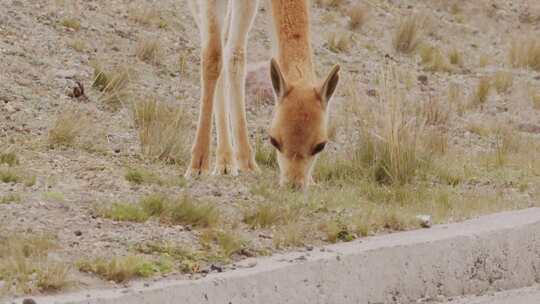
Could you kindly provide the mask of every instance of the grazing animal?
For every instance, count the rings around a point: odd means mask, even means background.
[[[190,0],[190,4],[201,34],[201,95],[199,119],[191,160],[186,176],[200,175],[209,170],[209,151],[214,105],[217,131],[217,152],[214,174],[234,174],[239,170],[245,172],[258,171],[253,150],[249,144],[245,108],[246,47],[248,35],[258,8],[259,0]],[[289,184],[302,188],[311,183],[311,172],[317,156],[325,147],[327,140],[328,107],[339,80],[339,65],[334,66],[326,79],[320,83],[316,78],[313,63],[310,33],[309,0],[269,0],[271,5],[275,38],[275,54],[270,63],[270,76],[276,99],[275,111],[269,131],[269,140],[277,151],[277,158],[280,169],[280,185]],[[230,128],[234,145],[231,141]]]

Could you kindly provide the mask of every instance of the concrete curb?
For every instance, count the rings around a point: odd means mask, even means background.
[[[456,224],[442,225],[427,229],[367,238],[349,243],[327,246],[325,250],[316,249],[311,252],[296,252],[256,260],[257,266],[208,276],[196,281],[171,281],[157,283],[148,287],[138,285],[128,290],[100,290],[68,295],[36,298],[38,304],[58,303],[97,304],[141,304],[145,303],[178,304],[221,303],[225,304],[284,303],[305,304],[390,303],[410,303],[420,299],[441,295],[446,297],[481,293],[492,290],[506,290],[530,286],[540,281],[540,207],[518,211],[500,213]]]

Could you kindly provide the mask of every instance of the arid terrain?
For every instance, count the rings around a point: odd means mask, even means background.
[[[247,112],[250,134],[262,172],[253,175],[207,176],[190,180],[183,179],[198,115],[199,85],[199,34],[185,0],[136,1],[118,0],[0,0],[0,297],[28,294],[46,294],[99,287],[129,286],[132,280],[168,277],[194,279],[215,271],[225,271],[244,258],[289,250],[312,250],[314,246],[349,241],[365,236],[458,221],[483,214],[540,205],[540,5],[535,0],[438,0],[430,1],[408,0],[318,0],[312,4],[312,34],[317,72],[324,76],[335,63],[341,64],[341,81],[330,109],[332,140],[319,158],[313,175],[317,184],[304,193],[279,187],[274,152],[266,137],[274,103],[267,70],[271,46],[269,8],[262,0],[248,46]]]

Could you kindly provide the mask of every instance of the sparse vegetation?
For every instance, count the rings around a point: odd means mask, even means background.
[[[150,97],[135,103],[133,107],[133,114],[135,126],[137,127],[142,153],[146,156],[152,159],[157,159],[180,164],[185,163],[189,154],[189,144],[187,140],[187,131],[191,124],[190,120],[185,111],[180,107],[166,104]]]
[[[11,167],[15,166],[19,164],[19,160],[17,155],[14,151],[6,152],[1,152],[0,155],[0,165],[5,164]]]
[[[54,124],[49,131],[48,136],[48,142],[51,147],[55,147],[59,146],[70,147],[75,146],[76,140],[80,135],[85,125],[86,120],[82,112],[74,109],[65,109],[59,113]]]
[[[79,20],[72,18],[64,18],[61,23],[63,27],[69,28],[75,31],[79,31],[81,29],[81,25]]]
[[[111,72],[105,71],[99,63],[93,61],[92,65],[94,69],[94,78],[92,86],[103,93],[100,100],[115,110],[125,103],[127,98],[129,95],[127,88],[130,81],[130,72],[126,67],[117,68]]]
[[[218,223],[220,217],[217,209],[213,203],[203,203],[195,200],[188,195],[184,195],[177,200],[173,200],[164,195],[158,194],[154,194],[142,198],[136,203],[127,203],[127,202],[107,204],[102,204],[95,209],[99,215],[103,217],[118,221],[146,222],[152,216],[158,217],[164,222],[174,224],[190,225],[196,227],[212,227]]]
[[[327,42],[328,48],[332,51],[337,53],[341,52],[345,52],[349,51],[352,47],[352,39],[349,33],[345,32],[331,32],[328,36]]]
[[[10,233],[3,232],[0,236],[0,280],[5,282],[4,287],[9,294],[25,294],[39,292],[48,292],[61,290],[70,284],[70,269],[63,262],[54,260],[48,255],[56,249],[56,241],[50,236],[37,233],[30,234]]]
[[[136,56],[141,60],[155,65],[159,64],[161,62],[162,52],[160,43],[158,39],[152,38],[141,38],[139,41],[136,52]]]
[[[368,16],[369,12],[369,8],[367,6],[360,4],[355,4],[348,9],[347,14],[349,18],[349,25],[351,29],[355,30],[359,29],[366,23]]]
[[[514,40],[511,44],[509,54],[509,58],[510,62],[514,67],[519,68],[529,68],[540,72],[540,39],[534,38],[524,38],[522,39]]]
[[[493,85],[498,93],[501,94],[506,92],[512,87],[513,83],[513,75],[509,72],[503,71],[499,71],[494,75],[493,80]]]
[[[7,194],[9,195],[0,196],[0,204],[4,204],[17,203],[21,202],[21,198],[20,195],[16,194]]]
[[[477,84],[471,96],[470,102],[470,106],[475,107],[484,105],[487,101],[491,88],[491,82],[489,78],[487,77],[483,77],[479,79]]]
[[[425,18],[420,15],[412,15],[400,20],[394,34],[392,43],[395,50],[405,54],[409,54],[413,52],[418,46],[422,39],[422,28],[425,22]]]
[[[437,72],[451,72],[452,68],[449,63],[447,59],[439,48],[426,45],[421,46],[420,51],[421,60],[425,67],[426,71]]]
[[[78,269],[82,272],[92,273],[108,281],[113,281],[117,283],[121,283],[136,278],[144,278],[149,277],[158,272],[159,272],[159,265],[140,256],[131,255],[123,257],[114,257],[110,259],[101,258],[81,260],[77,264]]]

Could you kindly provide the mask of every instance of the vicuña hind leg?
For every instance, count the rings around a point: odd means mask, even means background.
[[[203,0],[199,2],[200,6],[200,27],[202,48],[201,51],[201,91],[200,110],[198,123],[195,140],[192,150],[191,161],[186,173],[186,177],[203,174],[207,172],[209,168],[209,157],[211,137],[212,120],[213,104],[216,86],[219,77],[222,69],[222,57],[221,30],[226,10],[227,1],[219,0]]]
[[[253,151],[249,143],[245,109],[245,87],[246,65],[246,53],[247,37],[257,10],[258,4],[258,0],[232,0],[232,7],[230,29],[225,49],[225,58],[224,62],[227,79],[227,87],[231,114],[234,139],[235,158],[239,169],[246,172],[258,170],[254,157]]]

